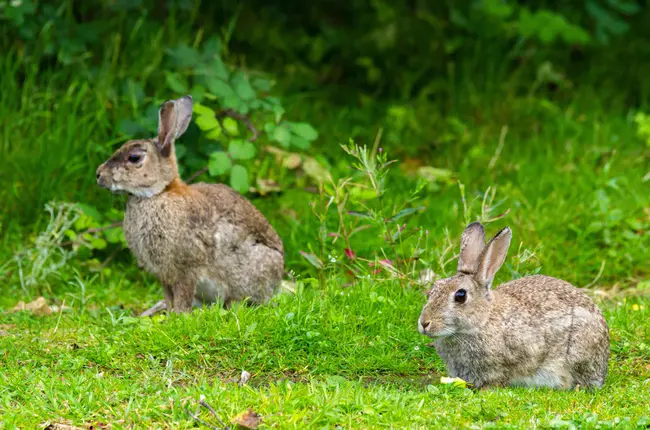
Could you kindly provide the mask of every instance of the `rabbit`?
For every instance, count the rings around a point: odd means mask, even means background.
[[[189,96],[167,101],[159,109],[158,138],[128,141],[96,170],[97,184],[114,192],[128,194],[123,226],[127,243],[141,266],[158,278],[162,285],[166,310],[178,313],[191,311],[193,307],[221,302],[224,306],[246,299],[253,303],[264,304],[274,295],[284,274],[284,250],[282,241],[265,217],[246,199],[226,185],[201,183],[188,185],[179,177],[174,143],[186,130],[192,117],[193,99]]]
[[[434,345],[452,377],[458,377],[478,388],[503,386],[549,387],[555,389],[571,389],[579,386],[591,389],[601,388],[606,378],[609,354],[609,328],[600,310],[588,296],[566,281],[547,276],[537,275],[514,280],[492,289],[493,277],[504,262],[513,235],[508,227],[502,229],[485,246],[483,225],[476,222],[469,225],[462,235],[457,274],[434,283],[418,320],[419,332],[434,339]]]

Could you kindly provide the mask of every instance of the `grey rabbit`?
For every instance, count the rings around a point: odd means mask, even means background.
[[[265,217],[246,199],[226,185],[201,183],[188,185],[179,177],[174,143],[186,130],[192,117],[193,101],[190,95],[174,100],[166,101],[159,110],[158,138],[128,141],[96,170],[98,185],[113,191],[129,194],[123,226],[128,245],[141,265],[148,271],[158,277],[162,285],[167,311],[188,312],[195,305],[223,302],[225,305],[248,298],[254,303],[262,304],[268,301],[277,290],[284,273],[284,251],[281,239]]]
[[[607,375],[610,342],[608,325],[600,310],[586,294],[567,282],[553,277],[539,275],[519,278],[492,289],[493,277],[504,262],[512,236],[510,228],[504,228],[485,245],[483,226],[477,222],[469,225],[463,233],[457,272],[454,276],[435,282],[419,318],[418,327],[421,333],[433,338],[436,350],[446,365],[450,376],[459,377],[477,387],[508,386],[550,387],[557,389],[569,389],[578,386],[593,388],[601,388]]]

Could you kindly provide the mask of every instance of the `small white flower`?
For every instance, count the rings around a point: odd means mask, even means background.
[[[382,314],[382,311],[380,310],[377,312],[380,314]]]
[[[344,296],[344,292],[342,291],[341,290],[340,295]]]
[[[414,349],[416,351],[418,351],[420,349],[419,346],[415,346]]]

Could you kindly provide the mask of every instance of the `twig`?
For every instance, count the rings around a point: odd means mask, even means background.
[[[592,282],[591,282],[583,288],[585,288],[587,289],[596,284],[602,275],[606,264],[606,260],[603,260],[599,271],[595,278],[594,278]]]
[[[205,167],[191,175],[187,180],[188,183],[191,183],[196,179],[205,173],[210,169],[207,166]]]
[[[140,314],[140,317],[147,317],[152,316],[157,313],[161,311],[166,309],[166,304],[165,300],[160,300],[160,301],[150,308],[144,311]]]
[[[200,424],[206,427],[216,430],[221,430],[220,428],[212,425],[204,421],[200,418],[199,418],[197,414],[193,414],[193,413],[186,409],[184,409],[185,412],[196,421]]]
[[[89,234],[102,232],[108,230],[112,228],[118,227],[122,225],[122,221],[118,221],[109,225],[100,227],[92,228],[90,228],[82,233],[80,234],[82,234],[91,233]]]
[[[220,418],[215,410],[205,401],[205,396],[200,394],[199,403],[199,408],[197,408],[197,412],[195,413],[190,412],[188,409],[184,409],[186,413],[199,423],[209,428],[216,430],[231,430]],[[222,427],[217,427],[202,420],[198,415],[200,406],[202,406],[208,409]]]
[[[219,423],[220,425],[224,427],[224,429],[229,430],[229,428],[219,417],[217,413],[210,405],[205,402],[205,396],[201,395],[200,398],[199,403],[204,407],[208,409],[215,417]]]
[[[250,118],[246,115],[237,112],[232,109],[226,109],[217,113],[216,117],[223,130],[222,122],[223,118],[228,117],[232,118],[239,121],[243,121],[246,126],[253,135],[247,140],[250,142],[256,141],[260,134],[256,127],[252,123]]]

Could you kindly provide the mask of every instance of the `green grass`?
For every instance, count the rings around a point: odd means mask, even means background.
[[[22,313],[2,316],[4,334],[0,339],[3,363],[0,369],[0,420],[5,428],[35,427],[46,422],[69,422],[79,425],[101,422],[121,427],[193,427],[193,421],[183,410],[194,410],[201,393],[225,420],[250,407],[264,417],[264,426],[286,428],[331,428],[338,424],[346,428],[470,426],[527,427],[532,425],[549,426],[564,420],[589,429],[619,423],[617,428],[630,428],[648,422],[647,404],[650,400],[650,348],[650,301],[634,299],[602,302],[612,335],[610,371],[604,388],[596,392],[556,392],[548,390],[503,389],[480,392],[438,384],[445,369],[425,337],[418,334],[414,326],[424,300],[419,290],[405,290],[393,283],[365,283],[343,290],[334,283],[325,292],[305,287],[279,296],[268,306],[256,308],[239,305],[228,311],[213,308],[182,316],[157,316],[153,320],[133,318],[130,310],[141,306],[130,290],[136,287],[127,281],[114,281],[108,285],[90,284],[86,289],[99,292],[95,298],[84,297],[86,307],[80,307],[79,296],[73,306],[76,310],[39,318]],[[242,388],[236,382],[242,369],[252,373],[252,379]]]
[[[371,146],[380,127],[384,132],[381,148],[398,159],[388,178],[387,206],[400,205],[414,186],[417,167],[432,166],[451,171],[451,180],[428,185],[414,204],[426,208],[407,222],[430,232],[420,245],[418,270],[427,266],[443,276],[455,265],[451,252],[444,255],[447,234],[455,247],[464,225],[480,216],[484,192],[497,189],[490,216],[511,210],[507,217],[487,226],[489,235],[506,225],[513,227],[513,244],[498,281],[536,271],[591,288],[610,325],[612,338],[610,372],[603,390],[562,392],[508,388],[479,391],[438,384],[445,367],[415,325],[424,300],[423,289],[385,278],[384,272],[353,284],[344,264],[344,244],[328,240],[322,259],[334,256],[338,261],[326,265],[324,286],[315,281],[317,272],[298,252],[317,247],[320,226],[309,205],[320,197],[290,182],[281,193],[253,200],[276,227],[285,244],[288,268],[298,279],[296,293],[283,293],[267,306],[201,310],[188,315],[140,319],[133,317],[162,296],[156,280],[140,271],[127,249],[79,255],[49,278],[28,289],[21,289],[19,271],[10,259],[17,251],[34,246],[33,237],[49,223],[43,205],[50,200],[82,202],[103,212],[124,210],[124,200],[96,187],[94,170],[122,140],[115,132],[117,121],[141,116],[143,102],[130,99],[121,89],[130,78],[147,89],[147,98],[163,97],[165,47],[195,38],[191,22],[164,32],[145,23],[122,29],[117,18],[92,69],[44,65],[11,48],[0,54],[0,158],[5,166],[0,177],[0,428],[37,428],[47,423],[112,423],[114,428],[186,428],[196,425],[183,409],[194,410],[201,394],[226,421],[249,407],[263,415],[265,428],[408,428],[475,427],[646,428],[650,423],[650,288],[650,205],[648,148],[639,140],[629,112],[610,107],[587,82],[563,102],[506,91],[502,97],[473,92],[485,76],[459,78],[452,107],[425,100],[358,102],[364,99],[327,85],[317,93],[301,93],[277,70],[289,117],[315,125],[321,134],[313,153],[327,160],[336,180],[353,175],[352,162],[338,146],[351,138]],[[9,312],[19,300],[29,301],[40,295],[72,309],[44,317]],[[378,231],[369,228],[351,242],[357,256],[374,260],[386,245]],[[393,105],[412,113],[402,128],[385,113]],[[325,222],[328,232],[337,231],[339,218],[332,209]],[[243,369],[253,376],[243,388],[235,382]],[[461,201],[458,182],[465,185],[467,211]],[[413,241],[403,246],[404,257],[413,256]],[[352,199],[349,209],[360,210],[360,201]],[[98,272],[93,270],[110,256],[112,260]],[[358,267],[362,275],[371,273],[368,267]]]

